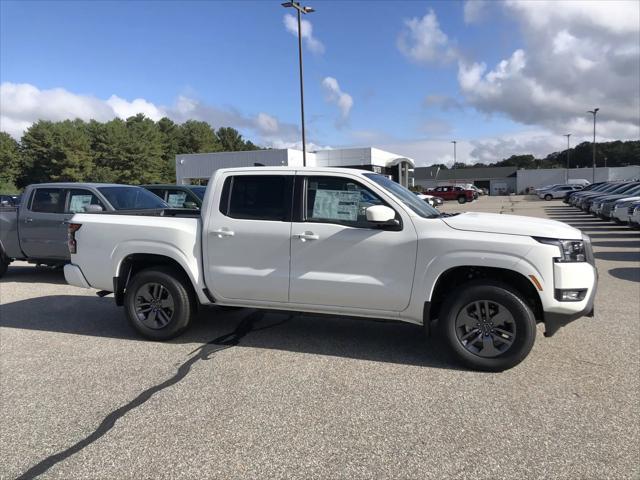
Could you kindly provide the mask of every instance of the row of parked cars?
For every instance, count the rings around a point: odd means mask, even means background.
[[[621,225],[628,225],[633,228],[640,228],[640,181],[634,180],[630,181],[601,182],[592,184],[579,191],[566,193],[564,197],[564,203],[577,207],[585,212],[590,213],[604,220],[609,220]]]

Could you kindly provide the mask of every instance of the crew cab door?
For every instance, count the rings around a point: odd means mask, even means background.
[[[228,172],[221,180],[222,189],[216,189],[211,207],[206,210],[203,231],[204,274],[207,286],[215,298],[278,302],[288,302],[291,223],[292,190],[295,171],[274,173]]]
[[[64,260],[69,258],[67,243],[67,227],[65,223],[66,219],[72,217],[64,213],[66,192],[63,188],[49,187],[36,188],[29,201],[20,208],[19,231],[21,249],[28,257],[36,259],[43,259]]]
[[[302,204],[301,218],[295,219],[292,224],[290,302],[311,305],[337,306],[360,309],[388,311],[401,311],[409,305],[416,260],[417,236],[411,221],[406,213],[385,201],[353,176],[323,174],[316,176],[307,176],[296,184],[302,184],[300,197],[296,193],[296,201]],[[385,230],[367,222],[365,209],[373,205],[385,205],[395,209],[402,226],[397,230]]]

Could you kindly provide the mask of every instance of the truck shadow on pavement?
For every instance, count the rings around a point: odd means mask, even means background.
[[[640,283],[640,268],[626,267],[620,267],[616,268],[609,269],[608,273],[612,276],[619,279]]]
[[[291,317],[286,326],[269,332],[248,337],[242,342],[243,346],[349,358],[373,361],[452,369],[458,368],[451,363],[446,351],[434,337],[425,340],[421,327],[407,323],[372,319],[320,316],[295,312],[264,311],[263,316],[266,321],[285,314]],[[139,341],[145,341],[129,325],[125,318],[123,310],[115,305],[112,297],[99,298],[91,296],[53,295],[14,302],[0,305],[0,327],[12,328]],[[230,331],[255,309],[237,309],[228,311],[215,307],[203,307],[188,330],[181,336],[167,343],[203,345],[226,331]]]
[[[323,317],[314,317],[287,312],[268,312],[252,310],[235,310],[225,317],[212,322],[205,311],[200,314],[189,331],[177,341],[202,343],[186,354],[186,358],[171,377],[143,391],[130,401],[107,414],[92,432],[69,447],[45,458],[22,473],[18,479],[30,479],[43,474],[54,466],[87,447],[108,433],[123,416],[146,402],[155,394],[180,382],[188,375],[195,363],[212,359],[217,352],[237,346],[275,349],[380,361],[448,368],[455,368],[440,360],[443,352],[432,344],[427,351],[417,327],[399,323],[345,318],[330,319]],[[97,321],[86,318],[86,314],[71,314],[60,318],[56,316],[30,324],[27,316],[20,316],[19,312],[26,310],[31,299],[1,306],[2,310],[0,325],[15,328],[30,328],[68,333],[87,334],[87,328],[81,325],[87,322],[95,328]],[[133,338],[133,334],[124,336],[124,320],[114,321],[109,311],[105,314],[97,314],[98,322],[108,321],[114,329],[99,330],[105,336],[120,338]],[[73,297],[85,306],[100,308],[95,298],[81,297]],[[57,299],[59,303],[68,303],[69,297],[43,297],[44,301],[50,305]]]
[[[0,279],[0,283],[7,283],[11,282],[20,283],[37,283],[60,284],[66,284],[66,282],[62,268],[30,265],[23,264],[18,266],[10,265],[5,275]]]

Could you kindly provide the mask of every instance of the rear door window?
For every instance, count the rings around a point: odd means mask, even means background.
[[[64,191],[60,188],[36,188],[31,205],[31,211],[43,213],[63,213],[64,205]]]
[[[232,218],[241,219],[273,221],[290,221],[292,196],[293,176],[273,175],[239,175],[227,178],[222,194],[220,209],[222,213]]]

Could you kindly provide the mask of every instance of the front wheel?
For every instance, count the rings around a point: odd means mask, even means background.
[[[549,194],[548,194],[544,196],[544,199],[547,201],[549,201],[553,199],[553,196]]]
[[[513,367],[525,359],[534,345],[536,333],[536,322],[532,311],[519,295],[503,284],[486,281],[469,282],[450,295],[442,306],[439,318],[440,329],[449,348],[460,361],[472,369],[486,371],[502,371]]]
[[[190,289],[185,285],[186,279],[173,269],[161,267],[142,270],[135,275],[126,289],[124,304],[129,322],[142,336],[154,340],[166,340],[176,337],[185,331],[189,325],[195,309],[195,304]]]
[[[459,204],[463,204],[467,202],[466,197],[462,196],[458,197],[458,202]]]

